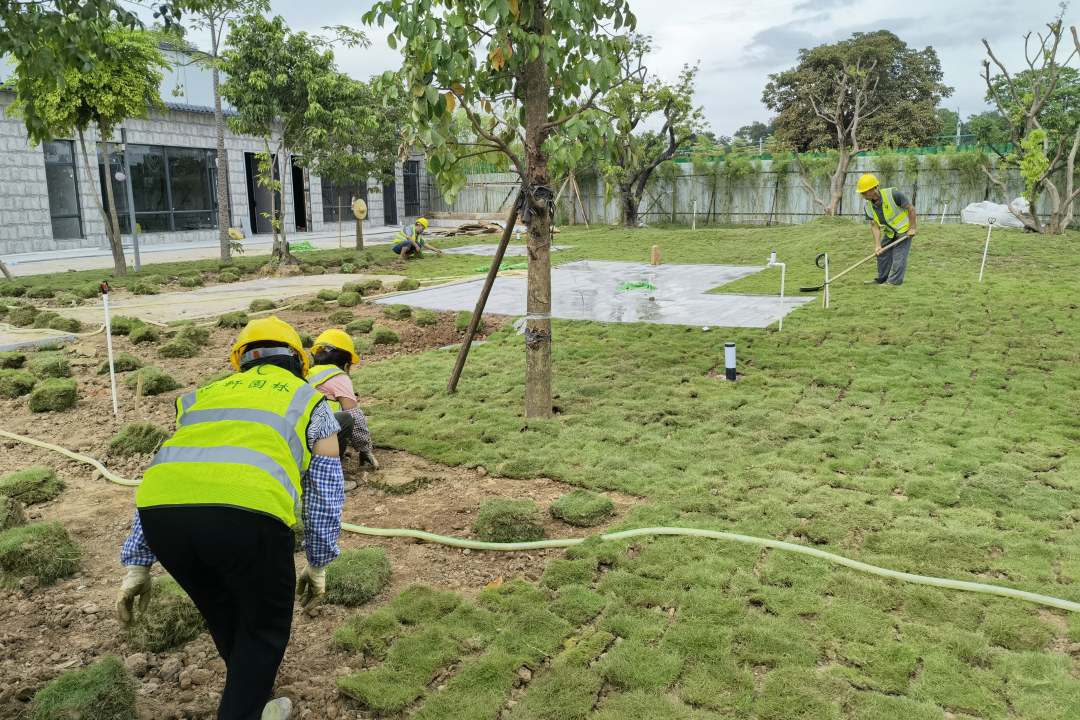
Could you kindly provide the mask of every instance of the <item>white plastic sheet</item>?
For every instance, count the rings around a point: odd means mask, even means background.
[[[1014,228],[1024,228],[1023,223],[1010,210],[1008,206],[987,201],[969,204],[961,212],[961,219],[963,223],[974,224],[985,226],[992,218],[994,223],[997,227]],[[1011,206],[1019,213],[1027,212],[1029,207],[1027,199],[1020,197],[1012,201]]]

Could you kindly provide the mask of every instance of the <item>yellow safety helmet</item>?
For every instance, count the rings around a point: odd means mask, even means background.
[[[857,182],[857,191],[861,194],[879,186],[880,183],[877,177],[873,174],[868,173],[862,175]]]
[[[429,222],[426,218],[420,217],[414,223],[419,224],[426,230],[429,226]]]
[[[310,364],[308,356],[304,349],[300,336],[292,326],[275,316],[252,320],[242,329],[230,353],[230,363],[237,372],[241,369],[241,359],[247,346],[259,342],[275,342],[290,348],[300,357],[302,364],[302,370],[305,376]]]
[[[359,364],[360,358],[356,352],[354,343],[351,337],[343,330],[335,328],[331,328],[324,331],[317,337],[312,348],[313,353],[318,347],[324,347],[341,350],[350,354],[352,364]]]

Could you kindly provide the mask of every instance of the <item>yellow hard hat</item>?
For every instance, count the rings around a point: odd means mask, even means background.
[[[879,186],[880,184],[878,178],[873,174],[862,174],[857,183],[857,191],[861,194]]]
[[[317,337],[312,348],[313,353],[318,347],[326,347],[340,350],[350,354],[352,364],[359,364],[360,358],[356,352],[354,343],[351,337],[344,330],[332,328],[324,331]]]
[[[425,218],[421,217],[416,220],[416,224],[420,224],[426,230],[429,226],[429,221]]]
[[[309,358],[303,347],[300,336],[292,326],[275,316],[251,320],[240,332],[230,354],[230,362],[233,368],[239,371],[241,367],[241,359],[247,346],[259,342],[276,342],[288,347],[295,351],[302,361],[302,373],[306,374],[309,366]]]

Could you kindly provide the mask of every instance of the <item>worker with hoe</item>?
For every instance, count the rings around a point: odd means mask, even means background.
[[[430,249],[439,255],[443,254],[441,250],[427,243],[423,236],[429,225],[429,221],[422,217],[417,219],[412,226],[404,226],[395,235],[392,251],[404,259],[412,256],[421,257],[424,249]]]
[[[910,200],[895,187],[881,188],[878,178],[872,174],[863,174],[857,182],[857,190],[865,200],[865,213],[869,220],[875,243],[875,252],[877,256],[877,276],[866,283],[901,285],[905,277],[911,241],[916,236],[917,224],[916,210]]]
[[[304,380],[309,362],[297,331],[275,316],[253,320],[240,332],[229,358],[236,373],[177,398],[177,430],[156,454],[136,494],[136,512],[131,533],[122,545],[121,561],[127,568],[116,603],[121,623],[131,623],[136,602],[143,611],[151,598],[150,567],[157,559],[199,609],[228,671],[217,715],[220,720],[287,720],[293,711],[288,697],[270,700],[275,678],[290,636],[295,589],[306,611],[312,611],[325,594],[325,566],[337,556],[345,483],[338,453],[339,426],[324,397]],[[293,528],[302,513],[307,564],[296,583]]]
[[[360,362],[353,340],[343,329],[330,328],[326,330],[317,337],[311,350],[314,362],[307,375],[308,383],[326,398],[340,426],[339,441],[342,460],[350,444],[359,454],[361,468],[378,470],[378,463],[373,454],[372,440],[365,416],[359,405],[349,373],[352,367]]]

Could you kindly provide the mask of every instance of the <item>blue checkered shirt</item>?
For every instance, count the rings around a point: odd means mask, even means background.
[[[344,478],[339,457],[313,455],[307,472],[302,479],[304,538],[305,553],[309,564],[316,567],[325,566],[340,554],[337,542],[341,527],[341,516],[344,504]],[[152,565],[156,560],[145,539],[139,514],[136,510],[131,531],[121,547],[121,562],[125,565]],[[313,448],[317,441],[340,432],[340,426],[325,402],[320,402],[313,411],[307,431],[308,448]]]

